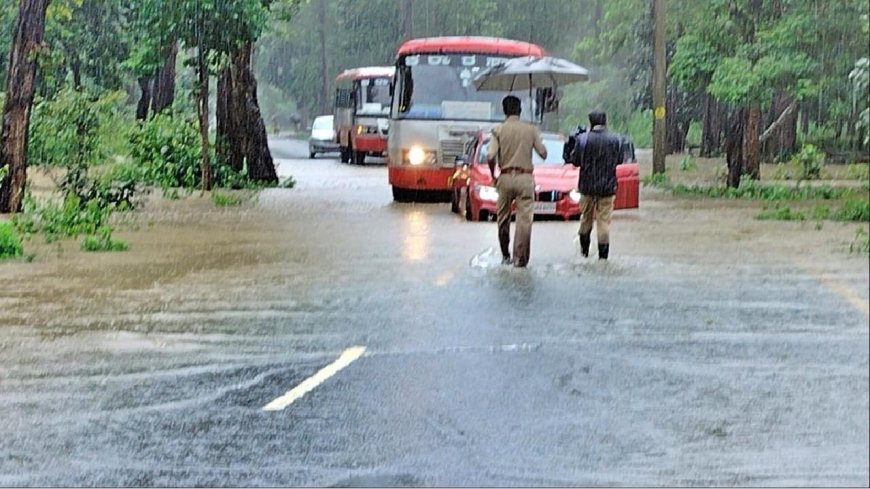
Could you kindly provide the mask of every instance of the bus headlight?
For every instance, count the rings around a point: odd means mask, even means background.
[[[427,158],[426,152],[422,148],[418,146],[414,146],[407,152],[407,159],[410,164],[415,166],[423,164]]]
[[[481,185],[477,185],[475,188],[480,199],[492,202],[496,202],[498,199],[498,192],[496,188],[491,186]]]
[[[581,193],[576,189],[574,189],[569,192],[569,198],[572,202],[577,203],[579,203],[581,199]]]
[[[358,124],[355,129],[357,135],[368,134],[377,134],[378,130],[377,126],[373,126]]]

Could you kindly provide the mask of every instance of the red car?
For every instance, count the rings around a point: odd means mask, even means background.
[[[558,216],[564,219],[577,219],[580,214],[580,194],[577,188],[579,169],[570,164],[565,164],[562,156],[565,139],[562,135],[553,133],[541,133],[549,157],[545,161],[533,153],[535,189],[534,215]],[[498,194],[492,184],[492,180],[486,160],[486,151],[490,138],[489,133],[482,132],[467,145],[465,154],[457,159],[452,185],[451,211],[463,213],[468,221],[487,220],[495,217]],[[618,186],[614,209],[638,208],[639,184],[639,175],[632,144],[626,140],[625,162],[617,167]]]

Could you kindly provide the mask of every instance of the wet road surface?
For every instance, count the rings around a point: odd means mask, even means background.
[[[578,258],[573,244],[576,222],[535,221],[530,267],[522,271],[497,265],[495,223],[469,223],[449,212],[449,204],[393,204],[383,165],[349,166],[325,156],[309,161],[304,141],[272,140],[280,175],[294,175],[297,188],[268,190],[241,207],[218,209],[205,197],[151,203],[118,236],[132,244],[128,253],[79,254],[75,244],[42,246],[33,263],[0,263],[0,271],[13,286],[0,293],[0,485],[27,486],[362,486],[775,485],[780,486],[867,485],[870,471],[868,257],[847,252],[855,228],[829,223],[820,231],[805,223],[771,223],[751,219],[758,210],[740,202],[684,201],[644,188],[640,210],[619,211],[614,217],[610,263]],[[280,410],[262,409],[306,381],[312,389]]]

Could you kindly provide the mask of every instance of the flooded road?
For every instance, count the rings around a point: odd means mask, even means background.
[[[614,214],[610,262],[579,258],[573,243],[577,222],[535,221],[530,266],[523,270],[498,265],[495,223],[470,223],[449,212],[449,204],[399,204],[392,202],[384,165],[350,166],[324,156],[309,161],[304,141],[272,141],[280,176],[294,175],[296,189],[268,189],[240,207],[218,208],[206,197],[153,202],[119,228],[131,250],[113,254],[80,253],[77,243],[37,246],[34,262],[0,263],[7,285],[0,293],[0,486],[364,486],[773,485],[777,486],[868,485],[870,475],[868,256],[848,252],[856,225],[756,221],[757,203],[679,199],[644,187],[639,208]],[[277,399],[280,409],[262,409]]]

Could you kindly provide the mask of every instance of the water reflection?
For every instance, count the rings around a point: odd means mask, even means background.
[[[405,215],[404,227],[404,237],[402,251],[403,260],[411,262],[419,262],[427,259],[429,255],[430,243],[430,228],[427,214],[419,210],[412,210]]]

